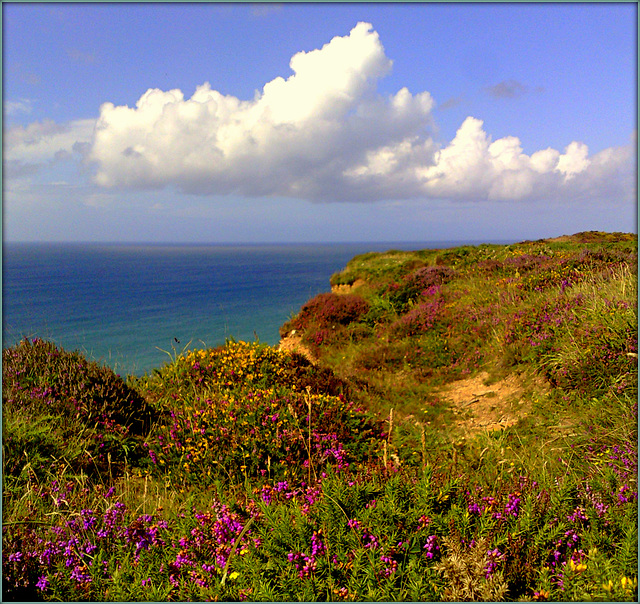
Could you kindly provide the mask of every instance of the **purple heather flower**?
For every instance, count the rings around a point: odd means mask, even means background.
[[[365,530],[363,534],[363,540],[365,548],[375,549],[379,546],[379,542],[376,536],[369,532]]]
[[[85,546],[84,551],[89,555],[93,553],[97,548],[97,545],[90,543],[92,542],[87,542],[87,544]]]
[[[380,556],[380,559],[383,563],[388,564],[379,574],[383,577],[387,578],[391,576],[397,569],[398,565],[397,561],[390,556],[384,554]]]
[[[509,494],[509,499],[507,504],[505,507],[505,514],[510,515],[517,518],[519,514],[519,507],[521,502],[521,498],[515,494]]]
[[[437,535],[431,535],[427,537],[426,543],[423,547],[424,550],[426,550],[426,557],[430,559],[434,558],[435,555],[440,549],[437,543]]]
[[[94,511],[90,509],[81,509],[80,513],[83,520],[83,529],[88,529],[95,525],[96,519],[94,515]]]
[[[71,573],[70,578],[76,580],[77,583],[89,583],[93,580],[91,576],[82,572],[84,568],[80,566],[76,565],[73,569]]]
[[[289,489],[289,485],[287,481],[277,482],[275,489],[275,491],[279,492],[283,492],[288,490]]]
[[[578,506],[579,507],[576,507],[573,513],[566,518],[570,521],[575,522],[578,520],[582,520],[584,521],[588,520],[588,518],[586,514],[584,509],[582,507]]]
[[[479,506],[477,502],[471,502],[473,503],[469,504],[468,509],[469,513],[477,515],[481,514],[484,508]]]
[[[312,538],[312,558],[321,555],[325,553],[326,551],[324,544],[319,534],[314,531]]]
[[[487,562],[485,566],[485,576],[488,580],[498,565],[498,563],[504,556],[497,548],[492,550],[487,551]]]

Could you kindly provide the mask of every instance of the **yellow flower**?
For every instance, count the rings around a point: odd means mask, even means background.
[[[234,580],[238,578],[239,574],[236,570],[229,575],[229,579],[232,580]]]
[[[543,589],[542,589],[534,595],[533,599],[537,601],[538,600],[546,600],[550,597],[550,592]]]
[[[587,567],[585,563],[580,563],[576,564],[572,558],[570,561],[570,566],[573,571],[580,572],[584,571]]]
[[[623,589],[628,590],[637,587],[637,578],[632,579],[628,578],[624,575],[621,579],[621,582]]]

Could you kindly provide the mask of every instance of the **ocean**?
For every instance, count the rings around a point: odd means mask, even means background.
[[[451,242],[206,245],[34,243],[7,243],[3,244],[2,303],[3,327],[3,348],[14,345],[24,337],[48,339],[67,350],[79,350],[88,358],[110,366],[121,375],[142,375],[162,366],[187,346],[193,348],[217,346],[232,338],[275,345],[279,340],[279,328],[308,300],[319,293],[330,291],[330,275],[343,269],[353,256],[366,252],[399,249],[445,248],[474,242]]]

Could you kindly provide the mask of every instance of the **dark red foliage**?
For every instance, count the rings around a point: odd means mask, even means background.
[[[436,288],[452,280],[456,274],[455,270],[448,266],[431,266],[420,268],[406,276],[399,284],[392,284],[388,291],[389,298],[400,313],[407,305],[410,301],[415,300],[420,296],[429,295],[434,292]]]
[[[402,336],[408,336],[423,333],[433,328],[436,323],[440,318],[441,312],[444,307],[444,300],[441,296],[434,299],[416,306],[390,326],[390,330],[397,335]]]
[[[369,307],[368,302],[358,295],[348,294],[322,293],[307,302],[296,317],[283,326],[282,331],[287,332],[293,329],[303,329],[312,324],[325,328],[348,324],[358,319],[368,311]]]

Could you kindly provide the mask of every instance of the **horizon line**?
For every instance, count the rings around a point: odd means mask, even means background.
[[[465,244],[510,244],[531,241],[538,241],[566,236],[570,237],[583,233],[593,232],[611,234],[619,233],[637,235],[635,231],[580,231],[575,233],[556,235],[534,238],[495,237],[477,238],[456,237],[437,239],[409,239],[403,240],[393,239],[339,240],[316,241],[310,240],[287,241],[179,241],[163,240],[159,241],[149,240],[127,240],[123,241],[105,240],[3,240],[1,245],[57,245],[134,245],[157,246],[256,246],[278,245],[282,246],[295,245],[348,245],[371,244],[402,244],[427,243],[431,244],[444,243],[448,244],[461,242]]]

